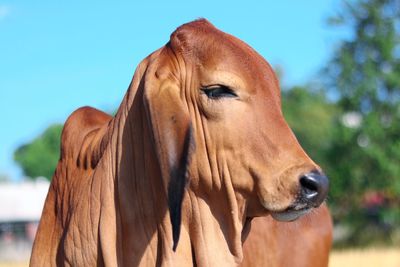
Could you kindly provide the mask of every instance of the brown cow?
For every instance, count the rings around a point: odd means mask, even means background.
[[[295,220],[321,204],[325,199],[328,188],[328,181],[319,168],[304,152],[282,116],[278,82],[269,64],[250,47],[238,39],[220,31],[205,20],[199,20],[181,26],[172,34],[169,42],[140,63],[122,103],[114,118],[94,109],[87,107],[75,111],[66,122],[62,135],[61,156],[46,201],[31,257],[31,266],[229,266],[237,265],[243,260],[242,241],[251,218],[271,214],[273,218],[283,221]]]
[[[314,211],[305,215],[293,222],[281,222],[274,220],[269,216],[265,217],[254,218],[251,223],[251,230],[243,246],[243,250],[244,258],[241,267],[269,266],[272,267],[289,267],[293,266],[298,267],[328,267],[329,255],[332,243],[332,221],[326,205],[322,205]]]

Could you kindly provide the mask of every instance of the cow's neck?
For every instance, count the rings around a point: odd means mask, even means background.
[[[193,123],[195,130],[196,148],[195,155],[192,159],[190,171],[190,189],[185,198],[186,209],[190,211],[191,217],[190,230],[190,234],[195,254],[196,262],[198,266],[234,266],[242,261],[242,233],[246,218],[246,203],[245,199],[240,192],[235,191],[232,183],[232,179],[226,156],[223,150],[216,150],[213,146],[211,141],[207,139],[209,136],[206,123]],[[212,154],[213,152],[220,154]]]
[[[229,194],[222,188],[218,194],[209,194],[206,196],[200,196],[190,191],[186,196],[190,199],[191,213],[191,222],[188,227],[194,254],[194,258],[197,266],[234,266],[242,261],[242,244],[241,239],[242,223],[239,217],[241,217],[240,207],[235,203],[231,201]]]
[[[233,266],[241,261],[242,257],[241,235],[244,205],[239,204],[231,184],[228,171],[221,177],[219,189],[189,188],[184,198],[181,236],[176,253],[172,251],[172,233],[168,214],[167,197],[163,186],[158,163],[151,140],[149,127],[142,101],[142,92],[129,90],[115,118],[109,127],[114,131],[110,136],[112,144],[108,149],[116,149],[111,154],[116,166],[112,168],[115,173],[115,198],[117,229],[117,250],[119,262],[129,266],[151,265],[170,266],[189,266],[193,264],[197,266]]]
[[[160,175],[160,171],[152,143],[148,124],[142,101],[142,90],[136,91],[131,85],[116,116],[110,126],[112,130],[111,139],[112,144],[108,149],[116,149],[110,153],[115,155],[113,159],[115,180],[115,198],[117,229],[117,250],[119,263],[124,266],[172,266],[171,259],[172,234],[167,215],[167,199]]]

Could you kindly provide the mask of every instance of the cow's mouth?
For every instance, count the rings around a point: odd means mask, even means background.
[[[279,212],[272,212],[271,215],[275,220],[280,221],[286,222],[293,221],[304,215],[308,213],[313,208],[305,208],[297,210],[292,208],[289,208],[289,209]]]

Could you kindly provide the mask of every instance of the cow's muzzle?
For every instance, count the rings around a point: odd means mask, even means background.
[[[300,184],[300,188],[298,196],[295,202],[290,207],[283,211],[279,212],[275,212],[271,213],[273,218],[279,221],[291,221],[295,220],[301,216],[307,214],[313,208],[319,207],[326,198],[328,193],[329,187],[329,181],[327,176],[318,171],[312,171],[312,172],[302,175],[299,180]]]
[[[329,182],[328,177],[318,171],[313,171],[300,177],[300,186],[301,186],[299,198],[298,200],[299,204],[306,203],[308,207],[317,207],[324,201],[327,196],[329,188]]]

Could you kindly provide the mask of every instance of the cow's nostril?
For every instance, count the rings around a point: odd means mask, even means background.
[[[318,194],[318,186],[317,182],[313,179],[310,179],[310,177],[305,175],[300,178],[300,183],[305,194],[307,198],[312,197],[317,194]]]
[[[305,174],[300,177],[301,193],[301,197],[305,200],[310,203],[314,206],[319,206],[323,202],[327,195],[329,187],[329,183],[328,178],[324,175],[320,173],[315,171],[316,172],[312,172]]]

